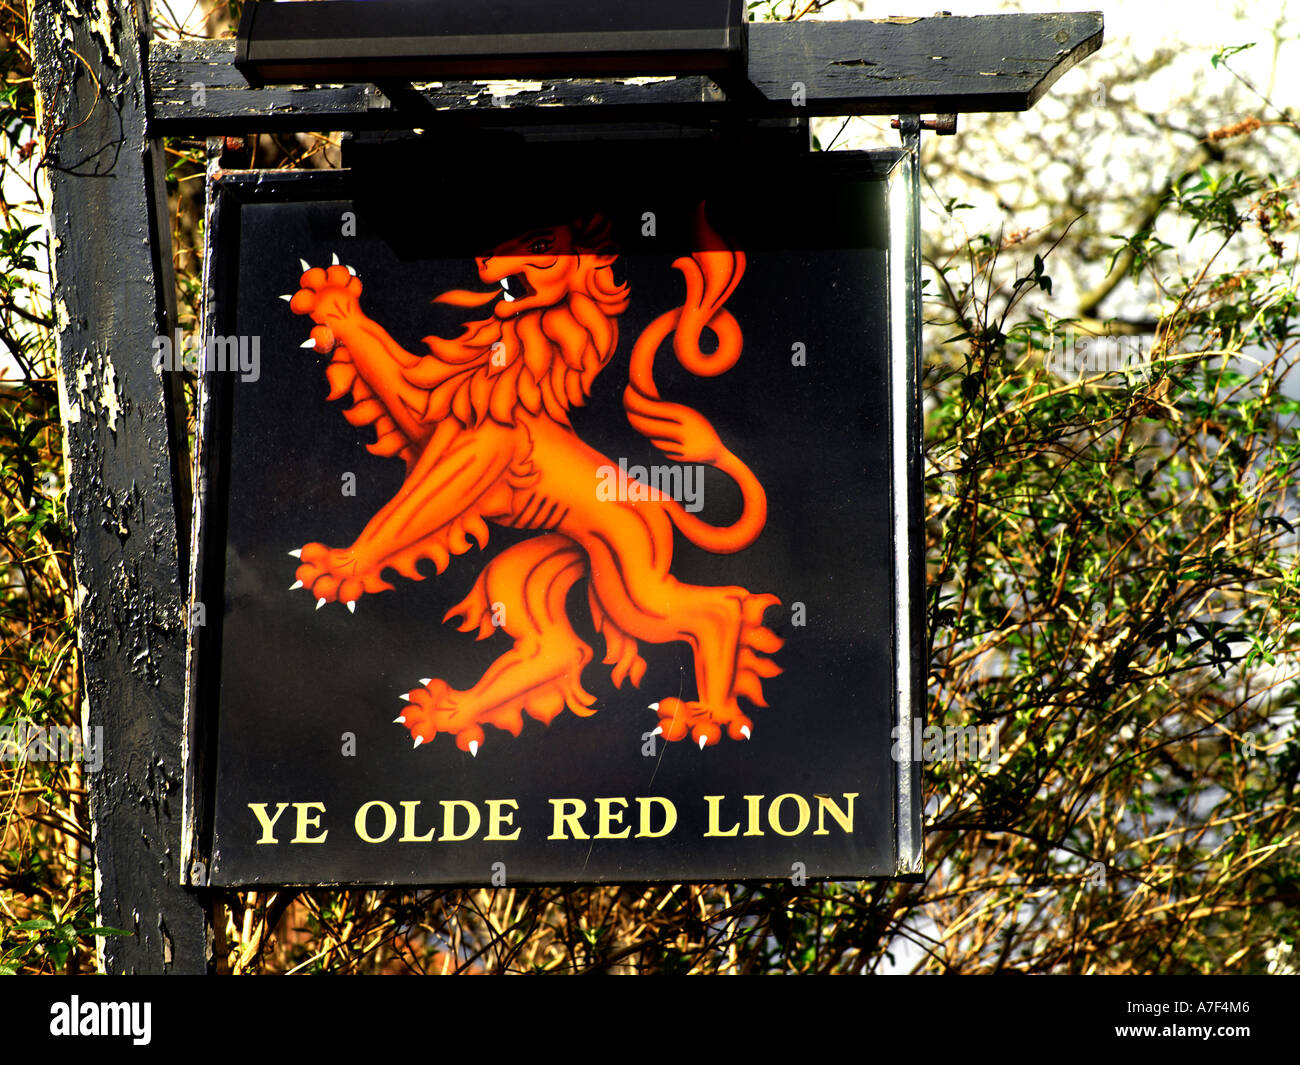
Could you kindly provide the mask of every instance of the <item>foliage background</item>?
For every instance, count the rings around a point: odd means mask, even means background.
[[[999,762],[944,761],[926,768],[927,876],[923,883],[787,884],[422,891],[227,892],[213,899],[219,972],[1293,972],[1300,891],[1296,629],[1300,584],[1296,560],[1297,386],[1289,375],[1298,339],[1296,119],[1278,75],[1298,37],[1284,5],[1261,5],[1211,46],[1168,52],[1110,42],[1027,115],[966,117],[958,139],[925,138],[928,720],[998,727]],[[9,360],[0,383],[1,531],[0,724],[77,724],[81,714],[57,404],[37,170],[40,161],[24,8],[0,2],[3,156],[0,208],[0,342]],[[0,764],[0,973],[95,970],[89,836],[80,766],[21,759]],[[203,146],[175,142],[169,179],[182,328],[196,330]],[[337,135],[247,139],[247,161],[266,166],[337,166]],[[1046,368],[1091,335],[1125,338],[1142,357],[1126,369],[1060,376]],[[860,120],[816,125],[821,148],[890,143],[881,124]],[[752,3],[755,18],[861,17],[859,4]],[[158,2],[158,32],[224,33],[232,11],[221,4],[184,26]]]

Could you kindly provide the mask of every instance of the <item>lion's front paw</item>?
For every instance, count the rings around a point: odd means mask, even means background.
[[[359,298],[363,285],[349,267],[338,264],[335,255],[336,262],[327,268],[310,267],[304,262],[304,269],[299,282],[301,288],[289,298],[290,309],[298,315],[308,315],[317,323],[304,347],[311,346],[321,353],[328,353],[333,349],[337,340],[337,329],[350,319],[360,316]]]
[[[299,550],[289,553],[300,560],[295,583],[290,590],[305,588],[316,598],[318,609],[327,602],[340,601],[354,611],[356,601],[364,593],[391,590],[392,586],[380,578],[378,569],[360,564],[353,549],[336,549],[317,543],[309,543]]]

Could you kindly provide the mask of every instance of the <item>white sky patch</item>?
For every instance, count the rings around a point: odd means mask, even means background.
[[[1213,53],[1227,46],[1254,44],[1253,48],[1230,59],[1233,68],[1250,79],[1280,107],[1294,107],[1300,100],[1300,0],[1180,0],[1172,7],[1141,0],[1117,0],[1103,4],[1054,0],[1025,0],[1000,4],[995,0],[891,0],[886,5],[865,4],[858,0],[835,0],[814,17],[820,20],[881,17],[887,8],[888,14],[931,17],[942,8],[957,17],[1006,12],[1047,13],[1101,10],[1104,21],[1104,41],[1099,51],[1062,76],[1029,115],[1047,108],[1053,94],[1082,91],[1098,79],[1100,67],[1126,55],[1148,57],[1163,48],[1181,53],[1166,70],[1158,72],[1143,86],[1133,104],[1152,111],[1165,111],[1175,99],[1191,94],[1205,78],[1231,77],[1217,74],[1209,61]],[[1289,27],[1281,44],[1274,63],[1274,35],[1277,27]],[[819,133],[832,126],[823,144],[843,120],[820,120]],[[977,128],[978,115],[959,120],[959,128]],[[844,135],[835,147],[844,147]]]

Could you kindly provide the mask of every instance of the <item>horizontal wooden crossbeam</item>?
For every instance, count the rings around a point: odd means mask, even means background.
[[[234,65],[235,41],[152,42],[148,54],[150,134],[195,136],[260,131],[426,128],[443,121],[478,127],[554,122],[561,107],[564,121],[634,122],[641,121],[705,122],[738,114],[758,118],[902,114],[941,114],[1027,110],[1061,75],[1100,47],[1104,25],[1100,12],[1085,12],[751,24],[747,86],[726,93],[707,78],[572,80],[520,83],[507,92],[476,82],[433,84],[416,88],[359,84],[251,88]]]

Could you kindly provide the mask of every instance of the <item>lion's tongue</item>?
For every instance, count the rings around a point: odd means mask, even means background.
[[[485,292],[476,292],[468,290],[450,290],[436,297],[433,302],[448,304],[461,307],[476,307],[485,304],[498,297],[502,294],[501,290],[493,290]]]

